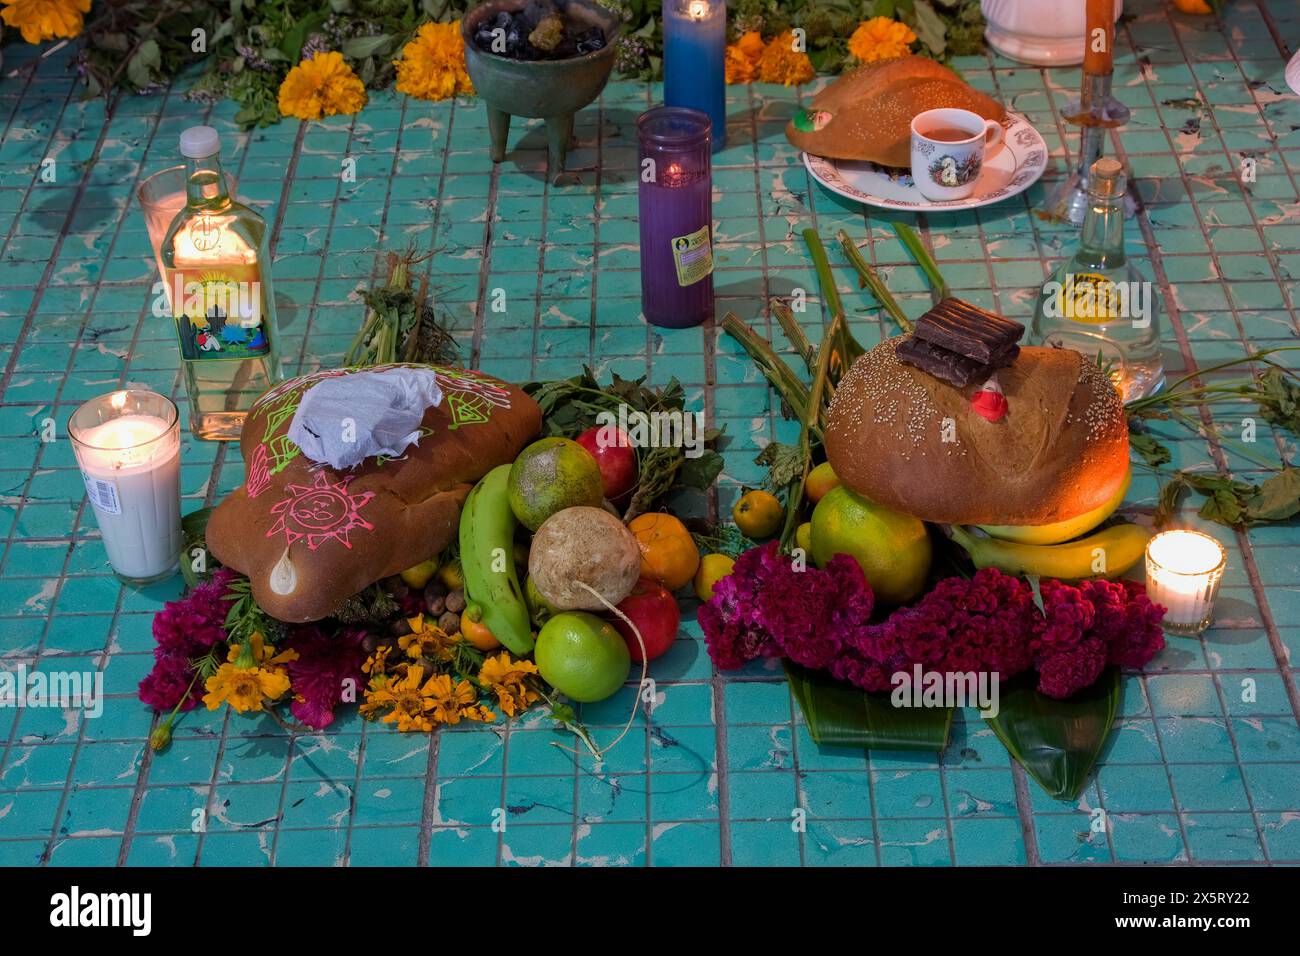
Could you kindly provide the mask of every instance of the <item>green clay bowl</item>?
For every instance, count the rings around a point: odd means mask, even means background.
[[[488,110],[492,160],[497,163],[504,159],[510,116],[546,119],[551,176],[562,173],[572,131],[574,113],[596,99],[608,81],[615,59],[615,43],[622,25],[617,13],[587,0],[569,0],[563,14],[585,27],[600,26],[606,38],[606,46],[594,53],[558,60],[523,61],[481,50],[472,41],[480,21],[494,19],[501,10],[513,13],[525,7],[528,0],[486,0],[468,12],[461,22],[467,70],[476,90]]]

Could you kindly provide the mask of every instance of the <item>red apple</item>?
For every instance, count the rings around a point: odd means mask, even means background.
[[[576,442],[586,449],[597,461],[601,475],[604,497],[613,502],[629,491],[636,485],[638,471],[636,453],[626,432],[611,425],[590,428],[577,437]]]
[[[654,581],[642,577],[629,595],[616,605],[637,627],[644,642],[647,660],[652,660],[666,653],[676,638],[680,623],[680,613],[677,603],[672,594]],[[612,623],[622,636],[627,645],[633,661],[639,663],[642,659],[641,647],[630,627],[620,619],[614,618]]]

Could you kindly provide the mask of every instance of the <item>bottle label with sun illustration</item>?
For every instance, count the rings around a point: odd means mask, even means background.
[[[182,358],[188,361],[242,360],[267,356],[271,348],[263,325],[263,285],[259,266],[255,264],[227,264],[216,268],[176,268],[169,275],[168,287]]]

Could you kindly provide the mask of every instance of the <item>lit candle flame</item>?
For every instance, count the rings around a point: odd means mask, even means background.
[[[120,412],[125,406],[127,395],[127,391],[117,391],[110,397],[110,404],[113,410]]]
[[[688,6],[688,15],[692,18],[697,20],[707,18],[709,11],[709,4],[704,0],[691,0]]]

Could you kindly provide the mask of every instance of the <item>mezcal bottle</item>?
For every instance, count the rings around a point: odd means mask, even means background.
[[[1097,160],[1091,168],[1088,208],[1082,225],[1079,245],[1073,256],[1058,267],[1039,291],[1031,336],[1036,343],[1077,350],[1106,370],[1127,401],[1153,393],[1164,384],[1157,297],[1154,288],[1127,259],[1124,242],[1124,201],[1126,180],[1119,162],[1109,157]]]
[[[187,163],[187,203],[170,225],[160,248],[163,277],[176,329],[188,397],[190,430],[197,439],[237,440],[250,407],[258,395],[282,379],[274,298],[270,277],[269,232],[265,220],[251,208],[230,198],[220,164],[218,131],[200,125],[183,131],[179,147]]]

